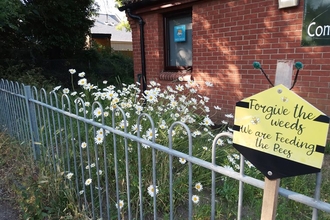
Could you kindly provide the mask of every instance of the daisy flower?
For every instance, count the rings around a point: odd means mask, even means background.
[[[185,164],[186,162],[187,161],[183,158],[179,158],[179,162],[182,164]]]
[[[102,135],[97,135],[94,139],[95,143],[99,145],[99,144],[103,143],[104,136],[103,135],[101,136]]]
[[[155,86],[158,84],[154,81],[150,81],[150,85],[154,87]]]
[[[96,131],[97,136],[104,136],[104,133],[102,128]]]
[[[246,165],[250,168],[254,167],[254,165],[249,161],[245,160]]]
[[[203,190],[203,187],[201,183],[199,182],[195,184],[195,189],[199,192]]]
[[[52,90],[55,91],[56,91],[60,89],[61,87],[62,86],[57,86]]]
[[[84,77],[85,76],[85,72],[81,72],[77,75],[80,77]]]
[[[86,187],[87,186],[91,184],[92,183],[92,179],[90,178],[88,178],[85,182]]]
[[[225,169],[233,171],[233,168],[231,166],[227,165],[226,165],[222,167],[226,168]]]
[[[119,209],[117,208],[122,209],[124,205],[124,204],[123,200],[119,200],[119,207],[117,203],[116,204],[116,208]]]
[[[208,81],[206,81],[205,84],[207,87],[213,87],[213,83],[212,83]]]
[[[71,172],[69,172],[66,176],[66,178],[70,180],[74,174]]]
[[[240,157],[239,154],[232,154],[233,158],[237,159],[237,161]]]
[[[159,126],[160,129],[164,129],[163,130],[168,128],[168,126],[166,124],[165,120],[162,120],[161,124]]]
[[[176,85],[176,90],[181,91],[185,90],[184,89],[184,86],[179,84],[180,85]]]
[[[157,130],[158,129],[154,129],[155,133],[152,132],[154,131],[150,128],[149,128],[146,133],[146,138],[149,140],[151,140],[154,134],[155,139],[156,138],[157,138],[158,135]]]
[[[228,155],[227,158],[229,161],[230,162],[234,164],[235,164],[235,160],[232,156]]]
[[[156,103],[157,101],[157,97],[154,95],[156,94],[150,93],[145,97],[148,102],[152,103]]]
[[[85,78],[81,78],[83,79],[78,80],[78,85],[84,86],[87,85],[87,80]]]
[[[133,124],[135,125],[132,125],[131,129],[135,135],[139,130],[141,133],[142,127],[142,125],[139,125],[139,128],[137,124]]]
[[[156,186],[156,190],[155,191],[153,185],[151,185],[147,188],[148,194],[152,197],[154,197],[155,194],[158,194],[159,189],[158,191],[158,186]]]
[[[67,88],[64,88],[63,91],[64,94],[67,94],[71,91]]]
[[[72,74],[76,73],[76,70],[74,69],[69,69],[70,74]]]
[[[192,94],[197,93],[197,90],[193,88],[191,88],[190,91],[190,93],[194,93]]]
[[[192,196],[192,201],[196,204],[198,204],[200,200],[199,196],[195,195]]]
[[[217,145],[222,146],[224,145],[224,141],[222,139],[218,139],[217,141]]]
[[[81,144],[81,148],[85,149],[87,147],[87,143],[86,142],[82,142]]]
[[[229,113],[231,114],[225,114],[225,117],[230,118],[234,118],[233,114]]]
[[[102,115],[102,109],[98,107],[93,111],[95,112],[93,112],[95,117],[97,118]]]
[[[207,116],[203,119],[203,123],[202,121],[201,125],[210,126],[214,125],[214,124],[211,119]]]

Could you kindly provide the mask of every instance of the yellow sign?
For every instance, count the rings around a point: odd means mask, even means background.
[[[267,161],[262,164],[259,163],[262,156],[265,161],[264,155],[273,155],[266,160],[276,160],[276,163],[282,163],[279,158],[296,163],[302,164],[312,168],[320,169],[322,165],[329,124],[329,117],[317,109],[299,96],[282,85],[279,85],[240,101],[236,104],[233,141],[235,147],[244,151],[243,155],[249,159],[255,160],[250,163],[255,163],[271,175],[271,167],[261,167],[271,163],[271,161]],[[294,170],[289,174],[278,174],[278,176],[291,176],[296,175]],[[244,154],[253,154],[254,151],[259,152],[257,157],[253,155],[245,155]],[[274,164],[270,166],[276,169],[279,165]],[[303,171],[297,171],[297,174],[302,174]],[[298,165],[297,169],[302,169]],[[249,150],[243,149],[248,147]]]

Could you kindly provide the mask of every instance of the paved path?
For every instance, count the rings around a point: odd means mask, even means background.
[[[0,220],[20,220],[19,216],[18,211],[13,208],[11,200],[8,196],[8,195],[4,190],[0,188]]]

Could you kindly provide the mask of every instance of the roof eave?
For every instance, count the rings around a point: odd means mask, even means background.
[[[137,9],[145,7],[154,5],[160,3],[165,2],[170,0],[141,0],[139,1],[138,1],[127,3],[124,5],[118,8],[120,11],[124,11],[129,8],[132,9]]]

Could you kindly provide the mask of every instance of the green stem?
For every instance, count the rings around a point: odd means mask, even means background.
[[[73,74],[71,74],[71,80],[72,90],[75,91],[73,80]]]

